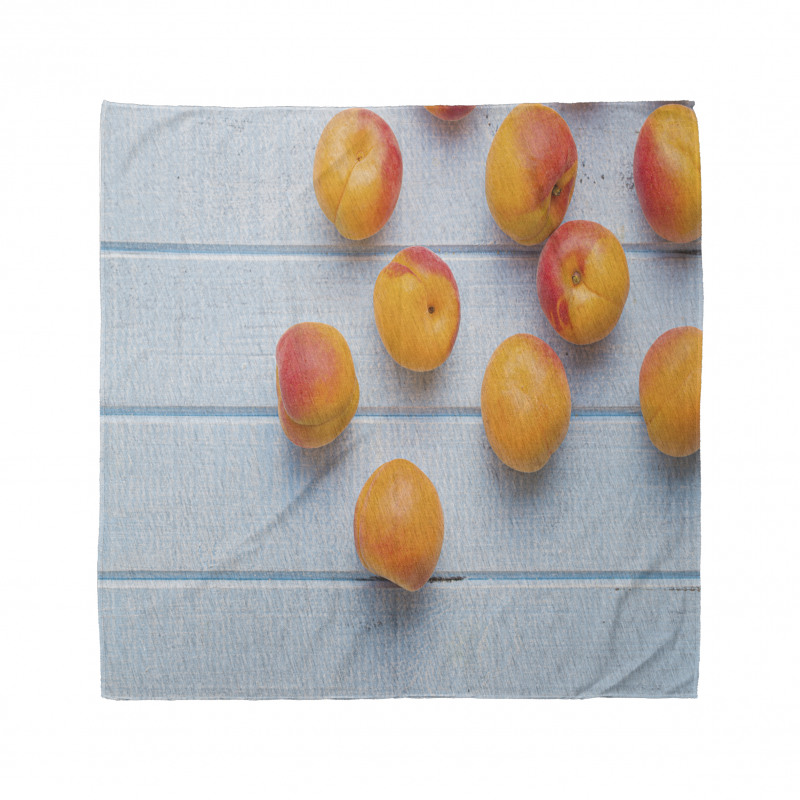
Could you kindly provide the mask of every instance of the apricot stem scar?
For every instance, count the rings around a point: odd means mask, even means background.
[[[433,314],[435,309],[434,308],[433,306],[429,306],[428,308],[428,312],[429,314]]]
[[[577,286],[580,282],[581,280],[581,276],[580,272],[576,271],[575,271],[572,276],[572,283]]]
[[[553,187],[552,194],[555,197],[559,196],[562,190],[561,189],[558,185],[557,185]]]

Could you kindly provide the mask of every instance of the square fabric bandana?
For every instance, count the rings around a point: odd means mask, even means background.
[[[702,299],[698,132],[691,104],[649,103],[357,109],[155,107],[103,104],[101,126],[101,502],[98,581],[103,697],[118,699],[457,697],[695,697],[698,679],[700,588],[700,479],[699,418]]]

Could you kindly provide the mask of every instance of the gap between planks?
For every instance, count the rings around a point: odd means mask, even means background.
[[[513,571],[442,573],[433,575],[429,580],[430,584],[471,583],[508,583],[554,585],[566,588],[570,585],[593,585],[609,588],[654,588],[699,591],[700,572],[690,570],[666,571],[651,570],[635,571],[617,570],[555,571]],[[104,584],[127,583],[263,583],[267,582],[286,583],[334,582],[339,583],[371,583],[393,588],[391,581],[367,573],[343,571],[262,571],[138,570],[98,571],[98,581]]]
[[[212,244],[204,244],[141,242],[120,242],[100,241],[101,254],[125,256],[130,255],[178,255],[230,257],[299,256],[357,257],[368,258],[392,256],[409,245],[405,244],[372,246],[355,248],[344,244],[336,246]],[[527,247],[487,245],[445,245],[425,244],[427,248],[439,254],[467,255],[517,258],[523,256],[538,256],[544,245]],[[649,243],[622,243],[624,251],[631,253],[648,253],[668,256],[701,255],[700,241],[688,245],[674,244],[666,241]]]
[[[100,406],[100,417],[229,417],[278,418],[277,407],[167,406]],[[480,407],[451,407],[425,410],[373,408],[358,409],[354,419],[388,418],[477,418],[481,416]],[[619,407],[595,407],[573,408],[571,416],[575,418],[596,417],[641,417],[641,409],[637,406],[621,406]]]

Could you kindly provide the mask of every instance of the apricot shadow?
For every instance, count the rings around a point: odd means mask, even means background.
[[[372,580],[358,583],[358,590],[372,615],[370,629],[381,632],[377,635],[389,637],[393,640],[415,631],[418,627],[426,625],[431,615],[436,612],[437,604],[441,605],[441,599],[436,598],[439,581],[429,581],[416,592],[410,592],[386,579],[372,576]]]

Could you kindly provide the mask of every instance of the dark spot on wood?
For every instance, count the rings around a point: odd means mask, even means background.
[[[438,576],[434,576],[429,579],[429,582],[452,582],[465,580],[465,576],[456,576],[450,577]]]

